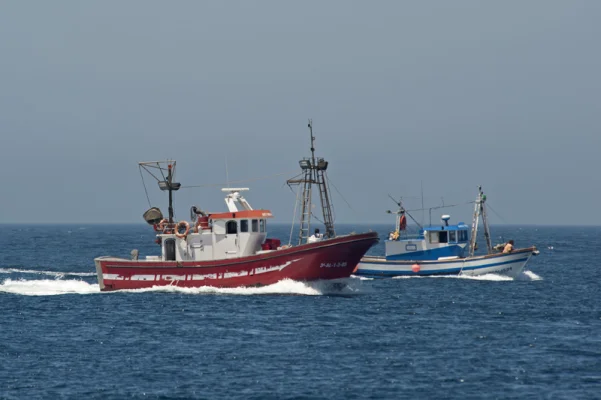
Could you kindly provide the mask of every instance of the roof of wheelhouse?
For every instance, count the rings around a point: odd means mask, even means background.
[[[443,226],[443,225],[424,227],[425,232],[426,231],[450,231],[463,230],[467,230],[468,226],[464,223],[460,221],[457,225],[453,225]]]
[[[215,213],[209,214],[209,218],[214,220],[225,219],[253,219],[272,218],[273,216],[270,210],[242,210],[240,211],[233,212]]]

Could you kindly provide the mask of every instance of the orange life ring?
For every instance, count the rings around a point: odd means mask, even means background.
[[[162,232],[165,233],[165,230],[168,225],[169,221],[168,219],[163,219],[159,222],[157,230]]]
[[[184,220],[177,222],[177,224],[175,230],[175,236],[179,238],[183,238],[187,236],[189,232],[190,228],[190,226],[188,222]],[[178,228],[183,225],[186,228],[184,233],[179,233]]]

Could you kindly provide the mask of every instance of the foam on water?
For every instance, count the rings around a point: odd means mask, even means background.
[[[188,288],[173,286],[155,286],[150,288],[120,291],[123,292],[161,292],[180,293],[198,295],[214,294],[229,295],[302,295],[309,296],[332,295],[351,295],[359,293],[360,289],[359,286],[350,280],[302,282],[286,279],[274,284],[260,287],[249,287],[221,288],[206,286],[195,288]]]
[[[523,271],[521,275],[517,278],[523,280],[527,280],[536,281],[543,280],[543,278],[532,271],[526,270],[527,271]]]
[[[209,295],[213,294],[222,295],[300,295],[310,296],[331,295],[349,296],[365,292],[361,287],[361,282],[350,279],[331,281],[299,282],[287,279],[271,285],[260,287],[219,288],[207,286],[195,288],[186,288],[174,286],[155,286],[151,288],[105,292],[102,294],[137,293],[155,292],[178,293],[197,295]],[[99,285],[79,280],[64,280],[60,279],[48,280],[17,280],[7,279],[0,284],[0,292],[30,296],[42,296],[72,294],[85,294],[100,293]]]
[[[462,275],[456,276],[453,278],[464,279],[484,281],[513,281],[514,279],[513,277],[502,275],[490,273],[486,274],[473,276]]]
[[[79,280],[62,280],[58,279],[50,280],[15,280],[7,279],[0,284],[0,292],[30,296],[45,296],[71,294],[83,294],[100,293],[99,284],[92,284]]]
[[[392,279],[419,279],[423,278],[454,279],[477,280],[482,281],[510,281],[514,280],[512,277],[501,275],[494,274],[490,273],[476,276],[460,275],[443,275],[421,276],[412,276],[406,275],[393,277]]]
[[[486,274],[473,276],[463,275],[445,275],[423,276],[397,276],[391,279],[404,279],[427,278],[438,278],[461,279],[471,280],[486,281],[512,281],[516,280],[529,281],[535,281],[542,280],[543,278],[531,271],[526,270],[521,273],[521,274],[514,278],[509,276],[490,273]]]
[[[370,277],[359,276],[355,275],[351,275],[351,278],[362,280],[374,280],[374,278]]]

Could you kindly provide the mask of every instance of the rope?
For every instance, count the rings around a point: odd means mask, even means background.
[[[350,204],[344,197],[334,184],[326,173],[328,185],[330,184],[335,188],[336,192],[340,195],[343,200],[352,211],[357,214],[356,210],[354,210]]]
[[[438,206],[426,208],[415,209],[409,210],[404,210],[408,212],[422,211],[439,209],[446,208],[450,208],[460,206],[460,205],[473,204],[476,202],[474,201],[469,201],[467,202],[448,205]]]
[[[290,246],[291,244],[293,232],[295,224],[297,208],[299,201],[300,194],[300,190],[298,190],[295,202],[295,206],[294,208],[293,215],[292,224],[290,232],[289,241],[288,245]]]
[[[423,227],[409,212],[405,210],[405,212],[415,223],[420,229],[420,230],[424,228]]]
[[[143,185],[145,191],[149,206],[149,208],[152,208],[151,202],[150,201],[149,196],[146,185],[145,186],[145,181],[143,176],[142,169],[143,168],[139,167],[139,170],[141,177]]]
[[[487,207],[498,217],[506,224],[507,224],[507,221],[499,214],[487,203]]]
[[[326,188],[327,186],[327,191],[330,197],[330,206],[332,217],[332,224],[335,225],[336,217],[336,210],[334,204],[332,200],[332,193],[330,187],[330,179],[327,173],[327,171],[324,171],[325,180]],[[336,188],[335,188],[338,193],[340,194]],[[331,186],[334,186],[333,182]]]
[[[312,217],[324,225],[325,225],[325,222],[320,219],[312,212],[311,213]]]

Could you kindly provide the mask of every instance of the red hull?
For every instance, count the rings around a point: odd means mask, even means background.
[[[284,279],[303,281],[335,279],[349,277],[368,249],[378,241],[377,232],[344,236],[320,242],[301,245],[262,254],[232,259],[205,261],[188,261],[184,262],[131,260],[107,257],[103,257],[95,259],[100,289],[104,291],[126,289],[149,288],[155,286],[201,287],[205,286],[224,287],[257,286],[269,285]]]

